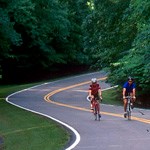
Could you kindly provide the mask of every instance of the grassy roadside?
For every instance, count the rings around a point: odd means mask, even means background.
[[[10,94],[16,91],[30,87],[35,85],[37,84],[27,84],[23,85],[14,85],[0,86],[0,140],[2,144],[0,146],[0,150],[2,149],[13,150],[30,150],[28,149],[37,150],[42,150],[40,149],[48,150],[50,149],[55,150],[59,150],[63,148],[66,143],[69,139],[69,133],[66,132],[66,130],[56,123],[45,117],[40,116],[26,111],[19,108],[13,106],[9,104],[5,101],[5,97]]]
[[[102,92],[103,98],[103,103],[106,104],[116,105],[120,106],[121,105],[122,107],[123,103],[123,102],[119,96],[118,93],[122,93],[117,89],[119,88],[115,88],[113,89],[107,90]]]
[[[34,150],[40,150],[42,149],[47,150],[51,149],[54,150],[58,150],[62,149],[67,142],[69,138],[69,133],[68,133],[60,126],[56,123],[44,117],[34,114],[13,106],[5,102],[5,97],[14,92],[30,87],[41,83],[37,83],[33,84],[15,85],[0,86],[0,122],[1,120],[0,127],[0,137],[2,137],[4,143],[0,146],[0,150],[2,145],[6,150],[12,150],[16,149],[27,150],[31,149]],[[103,103],[108,104],[122,105],[121,101],[117,98],[117,91],[116,89],[112,89],[107,91],[103,91]]]

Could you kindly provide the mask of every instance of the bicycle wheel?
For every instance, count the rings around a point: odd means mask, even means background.
[[[99,120],[99,122],[101,117],[99,113],[99,108],[98,104],[96,104],[94,110],[95,120]]]
[[[127,114],[128,120],[131,120],[131,111],[127,111]]]

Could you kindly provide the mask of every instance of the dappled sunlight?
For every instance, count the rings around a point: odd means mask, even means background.
[[[91,10],[94,10],[94,4],[93,0],[91,0],[87,2],[87,4]]]

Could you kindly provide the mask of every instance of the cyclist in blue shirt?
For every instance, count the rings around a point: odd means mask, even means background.
[[[127,115],[126,109],[127,111],[127,101],[126,96],[131,95],[129,96],[133,96],[132,97],[131,103],[132,101],[131,107],[133,110],[133,102],[135,102],[136,96],[135,98],[136,90],[136,86],[134,82],[134,79],[132,77],[128,77],[128,81],[124,83],[123,88],[123,94],[122,92],[123,96],[124,108],[124,115],[125,119]]]

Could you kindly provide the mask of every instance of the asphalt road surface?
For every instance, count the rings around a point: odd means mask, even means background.
[[[99,79],[99,82],[102,89],[103,90],[110,88],[110,85],[104,81],[106,76],[105,72],[96,72],[94,73],[86,74],[63,79],[56,81],[47,83],[24,90],[13,94],[7,97],[8,102],[24,109],[43,115],[52,119],[58,122],[67,128],[72,134],[70,141],[65,148],[67,150],[118,150],[150,150],[150,110],[147,110],[135,108],[132,113],[132,120],[130,121],[124,118],[123,117],[123,107],[119,106],[105,105],[101,103],[101,111],[102,117],[100,121],[95,121],[93,115],[90,110],[90,103],[86,100],[87,92],[90,82],[91,78],[95,77]]]

